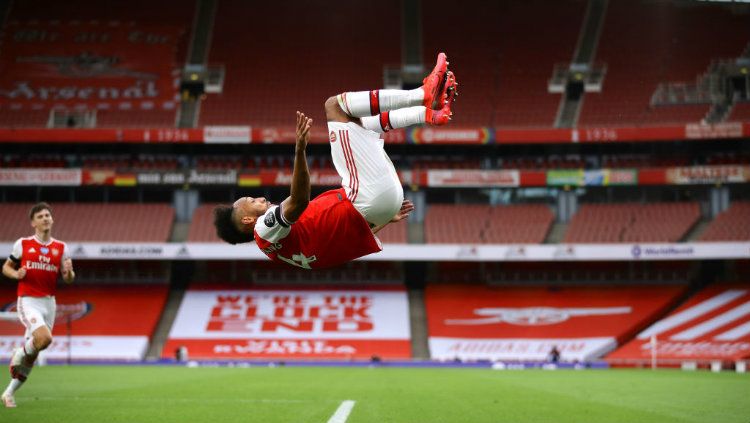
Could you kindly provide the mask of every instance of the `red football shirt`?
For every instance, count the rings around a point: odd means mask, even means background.
[[[308,206],[296,222],[290,223],[285,220],[280,206],[273,206],[257,221],[254,232],[257,245],[273,261],[282,262],[302,268],[313,269],[336,266],[360,257],[383,250],[380,242],[373,234],[367,222],[347,198],[344,189],[341,188],[325,192],[309,202]]]
[[[18,281],[18,286],[17,290],[18,296],[26,296],[39,297],[55,295],[57,278],[62,266],[63,260],[69,258],[66,244],[53,238],[48,243],[42,243],[35,237],[19,238],[14,245],[10,258],[14,262],[22,267],[26,268],[26,274],[24,278]]]

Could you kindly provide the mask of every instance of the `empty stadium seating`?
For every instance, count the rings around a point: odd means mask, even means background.
[[[700,236],[700,241],[746,241],[750,240],[750,202],[733,202],[728,209],[717,216]]]
[[[713,59],[738,57],[748,41],[747,30],[747,16],[740,14],[734,15],[727,9],[692,3],[656,2],[616,0],[608,2],[607,14],[596,54],[596,62],[606,63],[608,67],[601,93],[585,94],[578,126],[659,124],[693,122],[701,120],[709,109],[708,105],[649,106],[651,97],[660,82],[694,82],[699,75],[705,72]]]
[[[192,242],[222,242],[220,238],[216,235],[216,231],[213,225],[213,220],[212,211],[216,204],[202,204],[194,210],[188,235],[187,241]]]
[[[218,3],[209,60],[213,64],[224,64],[226,71],[223,93],[211,94],[201,104],[200,125],[222,125],[241,124],[294,126],[296,110],[302,111],[314,119],[317,125],[324,125],[324,103],[327,98],[340,92],[375,89],[383,86],[383,65],[401,63],[401,22],[399,1],[372,2],[328,1],[305,10],[304,19],[280,19],[300,16],[298,4],[283,2],[248,2],[240,0],[227,0]]]
[[[730,121],[746,121],[744,122],[750,121],[750,102],[741,102],[735,104],[732,108],[731,112],[727,120]]]
[[[45,0],[36,2],[15,2],[10,4],[8,15],[4,21],[8,26],[17,23],[35,22],[42,25],[66,25],[72,22],[76,25],[94,23],[103,27],[125,27],[136,23],[140,30],[147,31],[151,28],[175,28],[174,32],[182,34],[175,46],[173,56],[159,57],[163,62],[161,67],[168,78],[167,85],[171,84],[175,73],[185,62],[192,22],[194,17],[195,4],[176,0],[168,0],[157,2],[145,0],[137,0],[126,2],[105,3],[86,0],[74,0],[63,2]],[[91,102],[84,105],[90,110],[98,109],[96,121],[98,127],[174,127],[176,112],[174,104],[163,110],[161,102],[151,105],[152,109],[148,110],[134,106],[128,110],[102,110],[97,103]],[[49,108],[26,110],[4,110],[0,115],[0,126],[31,128],[46,127],[49,119]],[[82,53],[86,49],[72,40],[65,44],[58,46],[58,50],[69,55]],[[117,48],[128,48],[132,56],[142,53],[136,44],[131,45],[120,43]],[[119,54],[116,59],[128,65],[127,60]],[[123,53],[114,48],[113,54]],[[54,74],[51,79],[62,77]],[[168,93],[162,93],[171,100]],[[84,103],[76,105],[77,109]],[[57,108],[65,107],[57,104]]]
[[[546,205],[514,205],[493,207],[486,205],[459,205],[434,204],[429,206],[425,219],[425,242],[430,243],[542,243],[553,221],[552,211]]]
[[[573,217],[564,238],[564,242],[575,243],[609,243],[632,242],[676,242],[681,240],[700,218],[700,211],[698,203],[649,203],[645,204],[631,203],[619,204],[583,204]]]
[[[460,96],[455,105],[455,124],[462,124],[522,127],[537,126],[549,127],[553,125],[560,100],[560,94],[548,94],[547,87],[555,63],[571,61],[585,9],[585,2],[566,1],[550,2],[540,0],[520,2],[483,2],[480,14],[475,3],[443,0],[423,4],[424,64],[431,65],[438,50],[446,52],[458,79]],[[450,10],[450,18],[444,15]],[[449,21],[450,31],[445,28]]]
[[[176,110],[169,110],[155,109],[153,110],[133,110],[121,111],[101,110],[97,112],[97,127],[117,127],[126,128],[130,127],[139,128],[148,127],[152,128],[163,127],[176,127]]]
[[[100,242],[166,242],[169,238],[175,213],[173,208],[166,204],[111,204],[56,203],[52,205],[55,224],[53,232],[54,237],[67,242],[81,241]],[[0,204],[0,215],[6,218],[6,223],[0,227],[0,240],[14,241],[20,237],[33,235],[33,230],[29,227],[28,212],[32,204],[18,203]]]

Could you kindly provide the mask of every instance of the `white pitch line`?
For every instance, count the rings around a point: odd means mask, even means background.
[[[336,411],[333,415],[328,421],[327,423],[345,423],[355,404],[355,401],[351,400],[344,400],[340,405]]]

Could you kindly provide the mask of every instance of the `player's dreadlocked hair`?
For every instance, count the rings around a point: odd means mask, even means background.
[[[216,228],[217,235],[223,240],[234,245],[234,244],[250,242],[253,238],[249,235],[241,232],[237,229],[232,220],[233,207],[230,205],[218,205],[213,209],[214,219],[214,225]]]

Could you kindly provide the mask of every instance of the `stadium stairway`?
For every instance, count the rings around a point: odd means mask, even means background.
[[[698,241],[705,230],[710,224],[712,220],[705,220],[701,219],[689,230],[681,241],[684,242],[691,242]]]
[[[185,289],[172,286],[169,291],[168,297],[160,318],[151,340],[146,356],[147,361],[157,360],[161,358],[162,349],[169,336],[169,333],[175,319],[181,303],[185,294]]]
[[[410,288],[408,292],[409,304],[409,311],[411,334],[412,359],[425,360],[430,358],[428,343],[427,318],[424,300],[424,289]]]
[[[170,236],[169,241],[172,242],[183,242],[187,241],[188,237],[189,229],[192,222],[174,222]]]
[[[565,234],[568,228],[568,223],[562,223],[554,222],[551,227],[544,241],[545,244],[558,244],[562,242]]]

